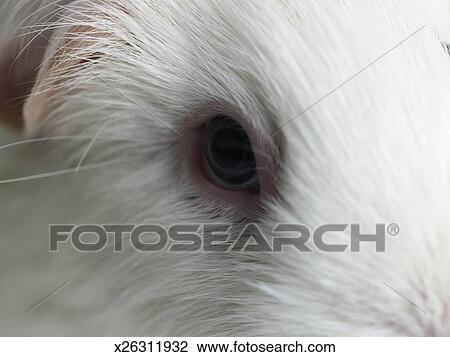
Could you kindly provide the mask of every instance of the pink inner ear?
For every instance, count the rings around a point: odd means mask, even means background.
[[[100,58],[101,54],[94,52],[90,54],[86,49],[96,38],[100,39],[108,35],[96,32],[96,30],[88,26],[79,26],[70,27],[64,35],[58,34],[61,38],[49,41],[55,48],[48,56],[43,64],[39,68],[39,73],[23,107],[23,119],[26,129],[33,131],[33,129],[39,126],[48,116],[53,101],[61,90],[62,84],[74,76],[79,69]],[[82,55],[76,55],[77,50],[83,52]]]
[[[16,126],[22,126],[31,131],[38,126],[47,118],[52,105],[60,92],[64,87],[65,82],[76,76],[77,71],[102,57],[102,53],[97,52],[95,45],[97,41],[102,41],[107,37],[113,36],[109,33],[103,32],[84,24],[76,24],[72,26],[58,29],[54,32],[50,30],[46,31],[30,42],[31,38],[24,38],[19,42],[10,42],[0,53],[0,110],[15,113],[16,121]],[[99,13],[95,15],[99,17],[108,15]],[[71,0],[58,0],[65,2],[71,2]],[[48,47],[52,47],[52,51],[47,51]],[[27,48],[22,52],[25,43]],[[44,0],[51,2],[55,0]]]
[[[22,112],[24,103],[26,98],[30,93],[37,76],[37,69],[41,62],[47,47],[47,41],[42,37],[38,37],[28,44],[26,49],[21,54],[21,48],[14,42],[10,42],[1,49],[0,60],[0,111],[2,119],[16,127],[22,127],[23,123],[23,117]]]

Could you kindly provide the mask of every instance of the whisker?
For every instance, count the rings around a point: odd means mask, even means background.
[[[75,140],[85,140],[92,139],[96,136],[88,135],[80,135],[78,136],[62,136],[46,137],[29,139],[15,142],[0,146],[0,150],[1,150],[13,147],[27,144],[32,143],[51,141]],[[95,138],[102,139],[109,139],[113,141],[129,141],[129,139],[124,138],[120,137],[108,136],[98,136]]]
[[[87,165],[61,170],[54,171],[38,174],[20,177],[14,178],[12,179],[0,180],[0,184],[5,184],[16,183],[46,178],[65,175],[77,173],[79,171],[85,171],[97,168],[105,167],[109,166],[113,164],[124,162],[130,162],[130,159],[123,159],[119,160],[110,160],[105,162]]]
[[[100,127],[92,138],[92,139],[86,147],[79,161],[77,166],[76,173],[78,173],[80,168],[82,165],[82,164],[86,158],[90,150],[101,133],[107,124],[116,119],[110,119],[101,125]]]
[[[41,34],[45,32],[45,29],[39,33],[31,38],[28,42],[19,52],[15,58],[11,63],[8,73],[8,77],[10,77],[11,76],[15,65],[20,58],[28,49],[31,45],[38,37],[45,38],[45,37]]]
[[[56,4],[60,1],[58,0],[56,0],[52,2],[40,7],[34,11],[32,11],[29,15],[25,17],[19,25],[19,28],[27,22],[27,20],[28,20],[41,11],[53,6],[58,5]],[[55,15],[57,11],[57,9],[53,10],[55,11],[50,12],[44,17],[41,20],[41,21],[45,19],[46,17],[47,19],[51,18],[51,16]]]

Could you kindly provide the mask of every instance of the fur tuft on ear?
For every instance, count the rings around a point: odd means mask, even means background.
[[[20,126],[23,122],[22,108],[28,95],[29,95],[37,77],[38,71],[49,45],[48,41],[53,32],[52,25],[57,21],[62,6],[66,5],[72,0],[3,0],[0,4],[1,23],[0,29],[0,110],[7,115],[1,116],[14,117],[14,126]]]
[[[28,24],[32,20],[30,25],[18,25],[17,20],[14,26],[8,25],[9,28],[14,28],[8,40],[4,41],[5,50],[0,57],[0,76],[4,78],[0,90],[0,100],[4,107],[13,107],[20,112],[20,122],[28,133],[32,133],[43,124],[50,115],[54,107],[63,102],[64,95],[77,90],[77,86],[73,84],[79,74],[91,64],[98,62],[102,55],[102,47],[107,46],[111,43],[120,44],[120,39],[110,41],[113,36],[108,30],[97,28],[98,21],[109,22],[114,26],[114,20],[109,12],[112,7],[118,8],[126,15],[126,10],[119,4],[113,0],[79,1],[71,5],[69,0],[56,2],[52,0],[40,0],[38,5],[31,5],[36,0],[21,0],[15,7],[10,0],[0,6],[0,10],[9,11],[15,16],[21,19],[23,24]]]
[[[104,38],[108,36],[87,25],[71,25],[66,29],[56,30],[54,36],[48,40],[48,48],[43,61],[39,69],[38,74],[31,92],[28,96],[23,107],[23,119],[27,129],[32,131],[42,123],[51,109],[53,100],[64,85],[71,87],[68,83],[78,72],[89,64],[98,61],[102,54],[97,51],[95,44],[99,38]]]

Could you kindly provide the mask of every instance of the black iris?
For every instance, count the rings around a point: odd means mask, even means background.
[[[256,161],[250,140],[244,128],[231,118],[226,116],[218,116],[209,121],[205,129],[203,137],[203,158],[206,171],[212,181],[223,188],[234,190],[245,190],[258,191],[259,187]]]

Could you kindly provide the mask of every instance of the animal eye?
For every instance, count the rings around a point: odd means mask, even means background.
[[[245,130],[238,122],[227,116],[217,116],[209,121],[204,130],[202,144],[202,157],[204,168],[206,174],[212,182],[222,188],[230,190],[259,192],[259,182],[257,170],[257,165],[251,142]]]

